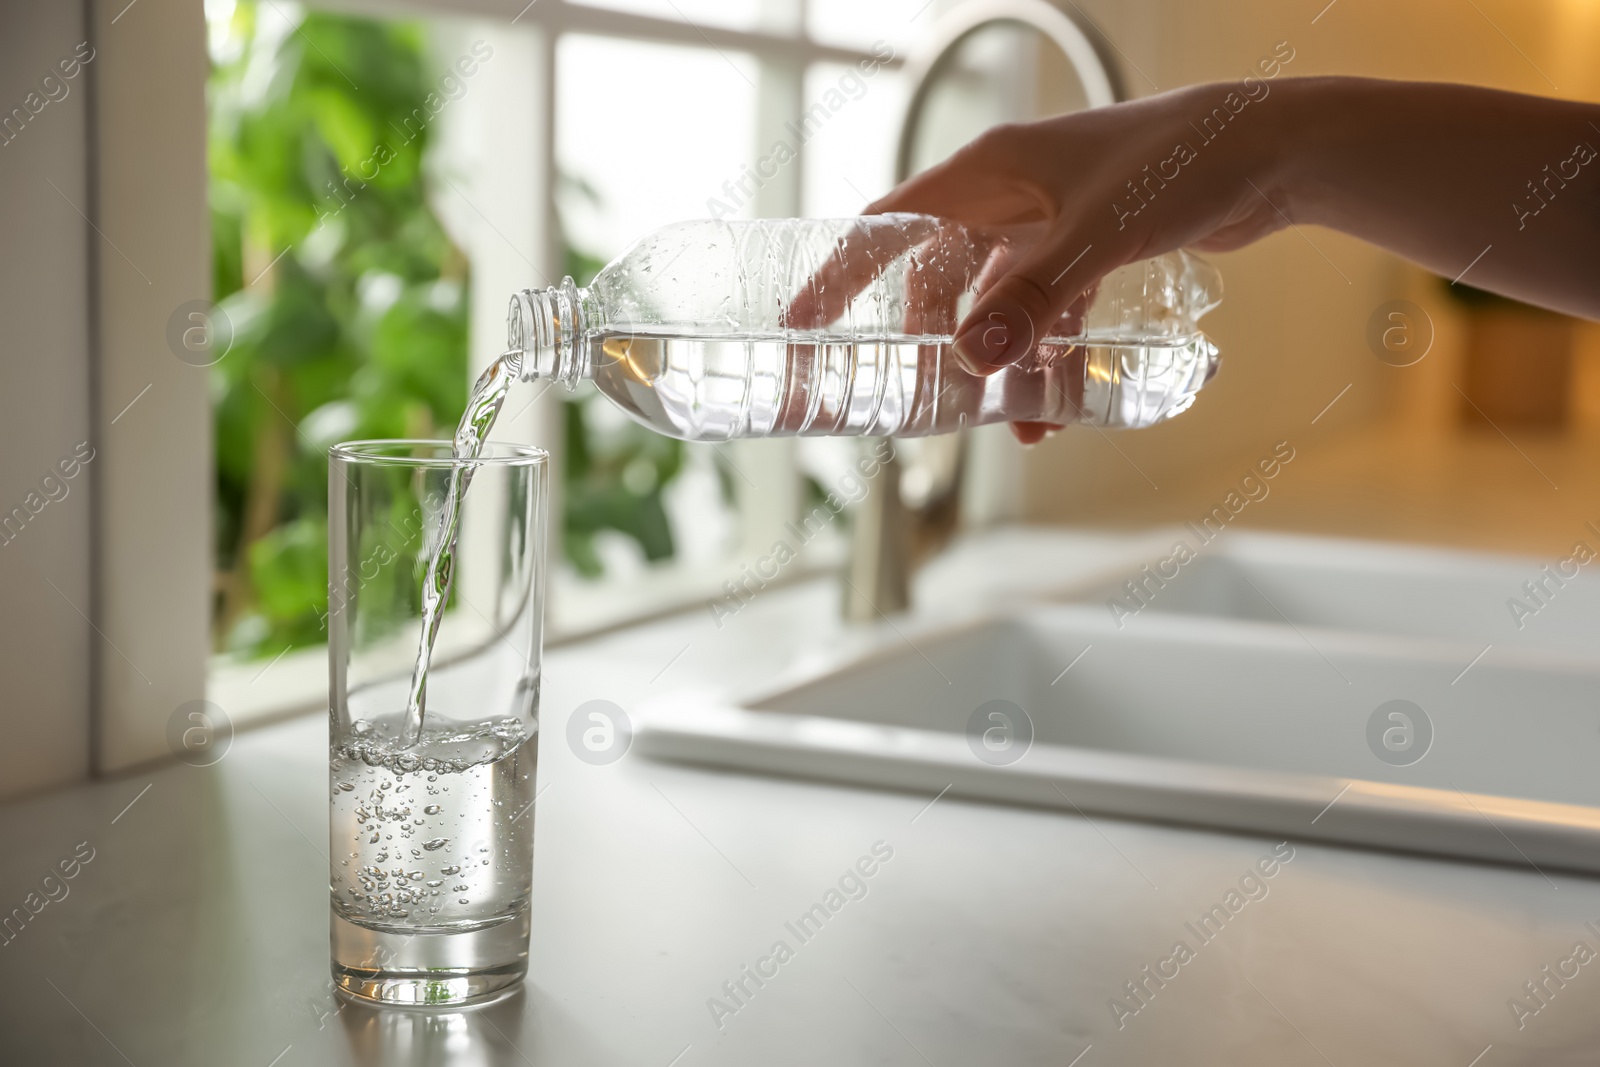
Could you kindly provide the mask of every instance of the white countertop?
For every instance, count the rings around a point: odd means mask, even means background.
[[[521,994],[485,1009],[457,1013],[369,1009],[335,1000],[328,977],[325,720],[314,715],[242,734],[214,768],[171,765],[0,807],[0,910],[39,902],[43,878],[85,841],[94,855],[0,951],[0,1063],[266,1066],[391,1063],[693,1066],[701,1064],[1331,1064],[1547,1065],[1595,1061],[1600,961],[1564,964],[1580,939],[1600,954],[1600,881],[1574,875],[1414,858],[1302,843],[1208,943],[1191,930],[1278,841],[1131,822],[700,770],[627,756],[611,766],[588,766],[566,749],[562,727],[576,705],[599,697],[629,708],[668,688],[770,683],[810,650],[887,640],[1094,569],[1166,541],[1017,531],[969,542],[919,577],[919,617],[852,631],[837,621],[837,588],[829,581],[767,591],[719,630],[704,610],[555,651],[546,657],[530,975]],[[787,928],[880,841],[894,851],[851,900],[803,944]],[[706,1003],[761,960],[782,939],[794,953],[718,1027]],[[1547,966],[1577,971],[1518,1022],[1507,1003]],[[1139,979],[1154,993],[1120,1023],[1108,1002]],[[1193,951],[1186,963],[1165,963],[1180,939]],[[1144,967],[1177,974],[1158,985]]]

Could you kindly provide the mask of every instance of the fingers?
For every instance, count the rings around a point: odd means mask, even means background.
[[[967,180],[943,181],[918,184],[920,175],[865,208],[866,214],[915,213],[953,219],[969,224],[993,226],[1035,222],[1047,217],[1041,210],[1037,199],[1020,190],[1012,183],[991,175]]]
[[[1044,439],[1049,433],[1062,429],[1061,425],[1043,422],[1025,421],[1018,421],[1010,424],[1011,431],[1018,441],[1024,445],[1033,445]]]
[[[909,335],[951,336],[957,324],[957,306],[959,295],[969,280],[970,268],[965,247],[953,247],[960,238],[954,234],[946,233],[930,240],[914,251],[907,259],[904,281],[904,332]]]
[[[916,174],[864,209],[866,214],[906,212],[934,215],[976,225],[1002,225],[1046,219],[1054,214],[1048,199],[1038,185],[1023,173],[1016,148],[1020,138],[1001,127],[989,130],[944,161]]]
[[[785,327],[798,330],[821,329],[837,319],[895,258],[926,237],[903,233],[903,224],[873,218],[888,213],[921,214],[984,227],[1041,221],[1049,216],[1048,204],[1037,186],[1018,175],[1017,138],[997,127],[960,149],[949,159],[909,179],[866,208],[858,225],[841,237],[823,263],[799,287],[782,316]]]
[[[858,294],[868,287],[885,268],[910,247],[912,239],[902,228],[879,220],[864,217],[841,236],[825,259],[800,286],[782,315],[782,324],[786,329],[805,330],[822,329],[839,318]]]
[[[981,295],[954,336],[955,351],[972,374],[989,374],[1017,361],[1030,352],[1039,341],[1055,332],[1059,320],[1070,315],[1069,321],[1081,322],[1085,309],[1079,301],[1099,278],[1118,265],[1109,247],[1097,256],[1094,241],[1086,241],[1081,231],[1073,228],[1058,231],[1027,252],[1005,276]]]

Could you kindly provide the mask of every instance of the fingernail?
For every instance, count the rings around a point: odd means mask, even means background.
[[[1030,339],[1014,327],[1014,314],[996,310],[988,313],[982,320],[970,322],[954,337],[954,345],[957,356],[970,373],[977,375],[989,374],[1015,360],[1025,351]]]

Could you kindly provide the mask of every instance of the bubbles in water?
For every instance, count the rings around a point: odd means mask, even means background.
[[[334,826],[352,835],[349,865],[333,864],[332,898],[336,911],[354,922],[428,926],[443,922],[476,921],[500,915],[527,900],[532,820],[512,823],[512,815],[528,806],[534,790],[535,753],[528,746],[532,733],[511,720],[487,720],[477,724],[439,723],[411,751],[400,749],[380,721],[352,734],[330,757]],[[456,857],[458,851],[481,857],[478,865]],[[412,804],[413,792],[419,782],[427,795]],[[441,803],[453,787],[452,804]]]

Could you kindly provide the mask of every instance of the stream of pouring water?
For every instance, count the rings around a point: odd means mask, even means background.
[[[422,632],[410,687],[401,744],[409,748],[419,743],[426,715],[427,686],[432,652],[443,610],[448,602],[455,575],[455,553],[459,531],[461,502],[471,480],[472,464],[460,462],[477,458],[502,406],[509,388],[520,371],[520,353],[508,352],[499,357],[476,381],[453,439],[453,453],[456,464],[451,468],[446,496],[439,515],[438,534],[427,562],[422,589]]]

